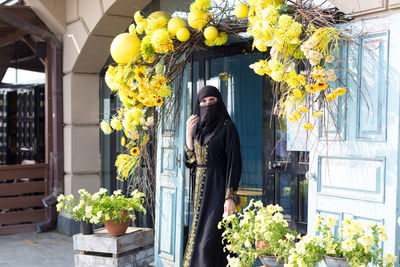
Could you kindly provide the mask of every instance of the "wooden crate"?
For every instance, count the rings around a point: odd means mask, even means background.
[[[73,243],[74,249],[79,252],[74,256],[75,266],[79,267],[94,266],[116,266],[120,267],[131,266],[137,267],[148,266],[148,264],[154,261],[154,251],[153,247],[154,237],[153,229],[145,228],[129,227],[125,235],[117,237],[110,236],[105,228],[98,229],[91,235],[86,235],[78,234],[73,236]]]

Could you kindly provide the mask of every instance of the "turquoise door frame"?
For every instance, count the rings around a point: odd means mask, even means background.
[[[325,127],[321,124],[318,143],[310,153],[310,176],[316,178],[310,180],[309,191],[309,233],[313,232],[314,219],[318,215],[335,217],[340,221],[349,217],[365,221],[382,222],[388,231],[388,239],[385,244],[384,251],[398,256],[400,242],[399,227],[396,220],[399,215],[399,137],[400,65],[400,34],[397,23],[400,19],[400,13],[350,23],[341,27],[351,28],[352,32],[364,32],[357,41],[358,44],[351,44],[341,50],[349,70],[344,80],[349,91],[338,105],[338,110],[336,115],[330,118],[330,125],[336,124],[340,127]]]
[[[169,266],[180,267],[183,254],[184,199],[184,187],[185,167],[182,161],[185,142],[184,136],[185,136],[187,92],[188,90],[187,73],[185,72],[183,76],[183,88],[180,102],[172,98],[167,101],[162,111],[158,130],[157,145],[156,187],[155,229],[155,234],[154,253],[156,267]]]

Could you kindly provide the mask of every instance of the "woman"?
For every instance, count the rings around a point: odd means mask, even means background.
[[[194,188],[194,217],[183,261],[183,267],[220,267],[227,265],[226,255],[223,251],[222,236],[222,231],[217,228],[218,222],[222,220],[223,212],[232,213],[235,207],[235,199],[241,173],[241,164],[240,143],[237,130],[228,113],[217,88],[210,86],[205,86],[199,91],[196,102],[195,113],[187,119],[185,158],[185,165],[195,173],[192,184]]]

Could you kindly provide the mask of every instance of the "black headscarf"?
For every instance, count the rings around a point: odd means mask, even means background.
[[[211,138],[221,129],[224,124],[225,120],[229,120],[231,119],[228,113],[219,91],[216,87],[212,86],[203,86],[198,93],[196,101],[195,109],[195,113],[199,116],[200,120],[196,128],[194,135],[198,142],[202,145],[208,143]],[[206,106],[200,106],[200,102],[203,98],[213,96],[217,98],[217,101]]]

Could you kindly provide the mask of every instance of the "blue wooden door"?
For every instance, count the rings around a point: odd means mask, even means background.
[[[400,36],[397,23],[400,18],[399,13],[353,23],[342,27],[352,27],[353,32],[359,30],[366,32],[357,41],[357,45],[342,46],[341,55],[344,59],[342,65],[348,67],[349,73],[340,73],[348,88],[348,93],[336,104],[335,113],[322,122],[319,131],[317,143],[310,152],[310,165],[311,177],[309,189],[309,207],[310,215],[309,232],[313,232],[314,219],[317,215],[334,216],[340,221],[346,218],[351,217],[356,219],[383,223],[387,229],[388,239],[383,250],[398,255],[399,239],[399,233],[395,218],[399,216],[398,178],[399,174],[399,158],[398,154],[399,144],[399,63],[400,57],[399,44]]]
[[[180,266],[183,255],[183,230],[184,208],[184,181],[185,167],[182,161],[185,141],[184,136],[185,136],[187,91],[187,76],[185,71],[183,82],[184,89],[182,91],[181,102],[173,98],[167,100],[161,112],[160,121],[158,130],[157,147],[156,186],[156,201],[155,236],[154,253],[156,266]]]
[[[211,84],[220,89],[225,103],[230,114],[238,130],[241,145],[242,167],[241,181],[239,187],[238,194],[241,207],[246,206],[248,201],[253,198],[257,200],[262,198],[262,187],[263,183],[262,162],[263,156],[262,133],[263,83],[262,77],[256,74],[248,66],[260,59],[260,54],[256,53],[245,53],[247,54],[231,55],[210,59],[208,62],[209,75],[207,78],[207,84]]]

